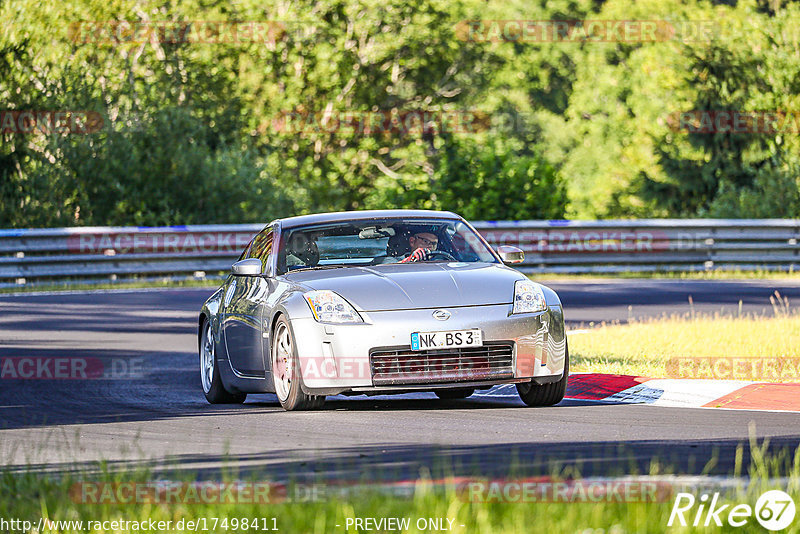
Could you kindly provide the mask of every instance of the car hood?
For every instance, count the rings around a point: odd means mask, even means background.
[[[501,264],[447,263],[397,264],[300,272],[286,275],[287,279],[316,290],[332,290],[345,298],[359,311],[375,311],[501,304],[513,302],[514,281],[526,278],[520,273]]]

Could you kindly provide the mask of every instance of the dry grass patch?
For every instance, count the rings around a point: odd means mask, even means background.
[[[727,316],[689,313],[682,316],[673,315],[665,318],[634,321],[627,324],[603,324],[584,333],[571,335],[569,339],[573,370],[579,371],[661,377],[736,379],[777,382],[800,382],[800,315],[789,308],[789,301],[777,294],[773,299],[773,313],[769,315],[742,314],[735,316]]]

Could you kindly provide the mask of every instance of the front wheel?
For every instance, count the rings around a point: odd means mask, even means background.
[[[201,381],[204,393],[208,402],[212,404],[240,404],[244,402],[247,395],[244,393],[231,393],[226,390],[222,382],[216,360],[215,350],[211,322],[207,320],[203,323],[199,350],[200,362]]]
[[[276,321],[271,347],[271,366],[274,388],[281,406],[287,411],[300,410],[313,410],[321,408],[325,400],[325,396],[308,395],[302,391],[301,383],[302,379],[299,362],[296,352],[292,333],[288,322],[283,316]]]
[[[538,385],[532,381],[516,385],[520,397],[526,405],[535,407],[550,406],[557,404],[563,400],[566,392],[569,370],[569,355],[568,348],[565,344],[565,358],[563,376],[559,381],[547,384]]]

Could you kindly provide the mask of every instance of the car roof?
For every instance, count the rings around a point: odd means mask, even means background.
[[[422,210],[373,210],[337,212],[314,214],[291,217],[277,220],[283,228],[288,228],[313,224],[359,220],[398,218],[421,218],[462,219],[459,216],[451,212],[444,211]]]

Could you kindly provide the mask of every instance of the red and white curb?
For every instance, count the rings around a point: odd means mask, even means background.
[[[594,401],[621,404],[645,404],[669,407],[710,408],[771,411],[800,412],[800,383],[766,383],[726,380],[682,379],[660,379],[636,376],[590,373],[571,373],[565,399]],[[514,385],[497,386],[488,391],[475,393],[475,397],[491,398],[516,396],[516,389]]]
[[[765,383],[725,380],[679,379],[659,379],[635,376],[583,373],[569,376],[567,398],[624,403],[641,403],[662,406],[758,410],[800,412],[800,384]]]

